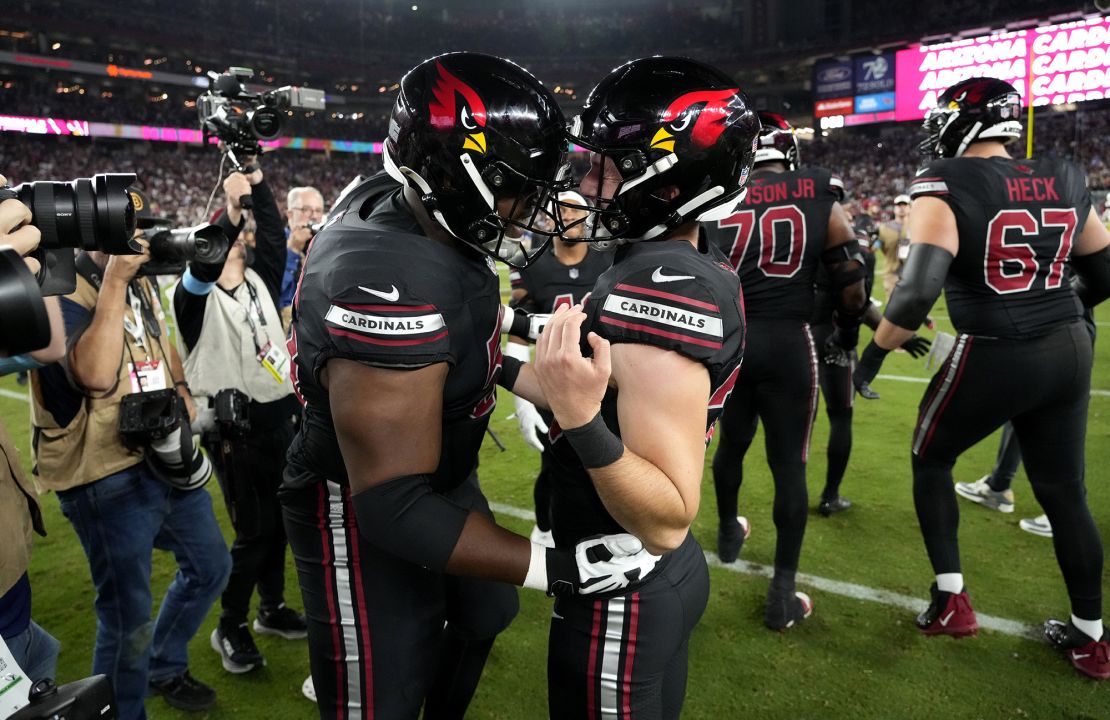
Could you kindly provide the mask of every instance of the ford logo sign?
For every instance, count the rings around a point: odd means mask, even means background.
[[[817,78],[818,82],[825,83],[832,83],[845,81],[849,79],[851,75],[850,67],[843,65],[838,65],[823,69],[818,73]]]

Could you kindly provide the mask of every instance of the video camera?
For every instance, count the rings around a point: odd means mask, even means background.
[[[248,169],[239,162],[236,155],[257,155],[261,151],[260,140],[274,140],[279,136],[285,112],[290,109],[323,110],[325,106],[325,91],[293,86],[286,86],[266,92],[253,92],[244,84],[255,75],[251,68],[232,67],[225,73],[208,72],[211,82],[208,90],[197,98],[197,108],[200,125],[206,144],[210,137],[216,137],[224,143],[235,170],[244,173]]]
[[[155,226],[143,231],[150,244],[150,260],[140,267],[138,275],[143,276],[170,275],[180,275],[185,272],[188,263],[194,261],[212,264],[219,262],[228,251],[230,243],[225,233],[219,226],[210,224],[201,224],[193,227],[178,229],[172,229],[166,226]]]

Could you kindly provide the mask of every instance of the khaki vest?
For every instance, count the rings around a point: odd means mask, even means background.
[[[289,366],[285,335],[282,322],[264,282],[252,269],[246,268],[244,282],[230,294],[218,288],[213,288],[206,302],[201,334],[191,352],[181,347],[186,378],[194,396],[213,397],[220,389],[235,388],[247,394],[251,400],[261,403],[272,402],[293,394],[293,386],[288,376]],[[256,346],[264,347],[268,341],[286,360],[286,379],[280,383],[258,360]],[[257,309],[252,309],[248,282],[253,287],[265,322],[264,326],[257,317]],[[249,311],[255,327],[253,335],[248,318]],[[170,291],[170,298],[176,291],[176,284]]]
[[[43,404],[41,379],[37,370],[31,374],[32,403],[32,422],[37,434],[37,441],[34,448],[37,466],[37,484],[41,492],[64,490],[94,482],[140,462],[143,456],[141,450],[132,451],[123,445],[118,434],[119,405],[123,396],[131,392],[130,375],[130,359],[132,354],[138,363],[153,358],[161,361],[167,387],[174,387],[168,359],[164,358],[161,347],[168,352],[170,345],[157,291],[144,277],[141,281],[152,298],[162,333],[160,349],[155,339],[146,338],[149,351],[139,346],[131,335],[124,330],[125,348],[122,354],[116,388],[104,396],[96,397],[85,395],[77,413],[68,425],[61,426]],[[99,292],[82,276],[78,274],[76,291],[66,298],[94,311]]]
[[[45,535],[35,493],[23,474],[20,456],[4,426],[0,423],[0,597],[8,592],[28,569],[32,546],[32,531],[37,530],[40,534]]]

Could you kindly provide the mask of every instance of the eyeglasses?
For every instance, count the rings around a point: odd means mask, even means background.
[[[290,210],[302,212],[307,214],[322,215],[325,213],[324,208],[320,207],[294,207]]]

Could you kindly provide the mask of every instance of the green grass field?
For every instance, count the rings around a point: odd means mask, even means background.
[[[692,638],[685,718],[1110,718],[1110,688],[1082,679],[1043,642],[987,630],[970,640],[921,637],[913,627],[911,612],[891,605],[854,599],[800,585],[814,597],[816,612],[805,624],[785,634],[772,633],[761,625],[766,578],[714,567],[709,608]],[[925,599],[931,578],[912,505],[908,442],[924,384],[880,379],[873,385],[883,396],[879,402],[856,401],[855,448],[842,491],[856,507],[829,520],[811,513],[800,572]],[[1067,617],[1067,600],[1049,541],[1018,530],[1018,518],[1041,514],[1022,474],[1015,484],[1016,514],[1003,515],[961,502],[964,571],[977,611],[1034,626],[1050,616]],[[89,674],[94,635],[93,592],[84,555],[54,496],[41,499],[50,537],[38,541],[31,570],[35,596],[33,617],[63,642],[58,674],[63,682]],[[210,718],[309,718],[316,710],[299,692],[308,669],[306,644],[263,637],[258,640],[269,666],[244,677],[225,674],[207,640],[218,616],[214,609],[192,643],[192,673],[217,688],[220,699]],[[521,614],[497,642],[468,716],[474,718],[538,718],[546,715],[545,656],[550,600],[537,592],[521,591]],[[530,511],[532,481],[539,459],[520,439],[504,397],[491,426],[508,448],[501,453],[491,441],[482,448],[480,477],[490,501]],[[773,560],[772,483],[758,438],[747,460],[741,507],[754,527],[741,559],[767,566]],[[1110,525],[1110,395],[1092,396],[1087,441],[1089,502],[1105,535]],[[991,469],[997,444],[997,434],[964,455],[956,469],[957,480],[976,480]],[[701,511],[693,529],[705,548],[715,548],[715,518],[709,448]],[[0,415],[25,453],[28,447],[28,405],[2,393]],[[827,422],[819,412],[809,467],[810,496],[817,496],[824,481]],[[883,370],[886,374],[927,378],[923,365],[904,354],[891,354]],[[1110,390],[1110,341],[1097,345],[1093,389]],[[155,598],[168,584],[175,567],[168,554],[155,552]],[[187,717],[152,699],[148,708],[153,719]],[[532,523],[503,514],[498,521],[525,535]],[[289,603],[301,607],[291,561],[287,581]],[[232,534],[214,482],[209,486],[228,539]],[[4,378],[0,390],[23,393],[12,378]],[[952,331],[945,317],[937,328]]]

